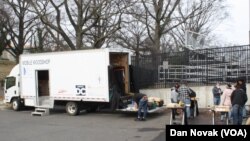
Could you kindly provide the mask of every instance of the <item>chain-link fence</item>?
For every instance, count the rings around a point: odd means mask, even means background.
[[[141,56],[136,61],[136,57],[132,57],[133,73],[135,83],[138,88],[164,88],[168,87],[173,86],[173,83],[179,82],[182,80],[188,81],[187,82],[192,85],[207,85],[214,84],[217,82],[226,83],[231,82],[235,82],[239,78],[243,78],[247,83],[250,78],[250,46],[235,46],[233,47],[227,47],[206,49],[192,50],[187,50],[180,52],[175,52],[163,53],[155,55],[149,55]]]

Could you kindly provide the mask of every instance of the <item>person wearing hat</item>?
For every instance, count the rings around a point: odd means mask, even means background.
[[[241,89],[242,89],[246,92],[247,91],[246,86],[246,84],[244,78],[238,78],[237,82],[236,80],[236,85],[239,85]]]

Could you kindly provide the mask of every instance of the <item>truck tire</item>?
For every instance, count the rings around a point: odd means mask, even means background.
[[[12,101],[12,109],[15,111],[19,111],[21,107],[21,102],[18,98],[14,98]]]
[[[66,105],[66,111],[69,115],[74,116],[78,115],[80,110],[79,109],[79,104],[78,106],[77,102],[68,102]]]

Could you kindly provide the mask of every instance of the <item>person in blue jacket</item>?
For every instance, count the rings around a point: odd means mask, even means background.
[[[147,112],[148,105],[147,102],[148,104],[148,99],[147,95],[139,93],[136,93],[134,96],[134,100],[137,105],[138,109],[138,115],[136,120],[146,121],[144,120],[146,120]]]

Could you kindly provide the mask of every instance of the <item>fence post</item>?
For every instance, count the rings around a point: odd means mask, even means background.
[[[168,61],[163,61],[163,67],[165,75],[163,76],[165,77],[164,80],[164,88],[168,87],[167,86],[166,77],[167,79],[166,74],[168,72],[166,72],[169,67],[168,64],[169,66]]]
[[[208,85],[208,51],[206,49],[206,55],[207,53],[206,58],[206,85]]]
[[[164,74],[165,72],[164,77],[165,75],[164,82],[164,88],[168,87],[167,86],[166,77],[166,68],[164,68]]]

